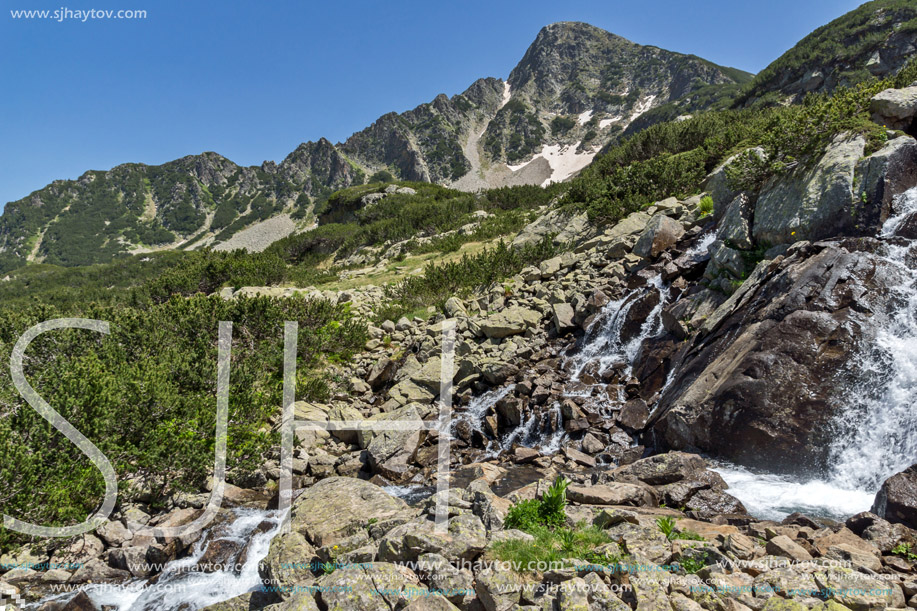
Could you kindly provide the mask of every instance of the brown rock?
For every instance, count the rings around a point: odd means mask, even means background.
[[[801,546],[785,535],[779,535],[767,541],[766,550],[768,554],[776,556],[786,557],[799,562],[809,561],[813,560],[812,556]]]

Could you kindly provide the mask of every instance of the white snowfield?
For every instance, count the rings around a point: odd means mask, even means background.
[[[551,172],[550,176],[541,183],[543,187],[553,182],[560,182],[568,178],[581,170],[591,163],[596,154],[594,150],[583,153],[577,152],[581,142],[570,145],[545,145],[540,153],[531,160],[516,166],[508,166],[511,171],[516,172],[540,160],[544,160],[548,162]]]

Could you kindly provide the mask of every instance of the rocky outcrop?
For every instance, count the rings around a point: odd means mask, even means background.
[[[898,72],[913,55],[917,46],[917,32],[903,25],[917,17],[917,10],[908,3],[882,1],[866,3],[812,32],[757,75],[752,82],[738,98],[737,103],[743,106],[765,103],[798,102],[809,92],[829,93],[840,87],[849,86],[873,77],[887,78]]]
[[[880,517],[884,518],[890,522],[903,524],[911,528],[917,528],[917,465],[913,465],[906,470],[893,476],[885,481],[877,494],[871,511]]]
[[[866,141],[862,138],[842,135],[837,137],[813,168],[796,172],[789,176],[776,179],[761,192],[755,206],[752,233],[758,243],[772,245],[797,242],[803,240],[816,240],[845,234],[853,230],[854,173],[857,163],[863,155]]]
[[[900,271],[881,257],[881,245],[877,240],[863,239],[837,243],[797,244],[776,260],[760,262],[751,277],[705,321],[700,333],[682,353],[676,375],[657,406],[655,432],[671,448],[699,448],[747,464],[798,472],[823,467],[831,417],[838,386],[842,383],[837,374],[848,367],[859,346],[870,341],[893,307],[881,296],[904,280]]]
[[[873,97],[870,103],[870,109],[874,121],[891,129],[901,130],[911,134],[915,133],[914,121],[917,116],[917,87],[908,87],[901,89],[887,89]]]

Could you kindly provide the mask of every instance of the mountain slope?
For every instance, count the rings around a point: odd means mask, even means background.
[[[119,255],[154,250],[201,247],[262,249],[271,242],[310,225],[312,206],[335,190],[364,183],[366,175],[384,170],[401,179],[449,184],[464,190],[515,184],[536,184],[563,180],[589,163],[596,152],[645,110],[705,86],[739,82],[751,76],[698,58],[636,44],[585,23],[556,23],[542,29],[506,82],[493,78],[479,79],[464,92],[450,98],[444,95],[403,114],[389,113],[336,147],[325,139],[303,144],[280,163],[266,162],[259,167],[241,167],[213,152],[190,156],[161,165],[125,164],[108,171],[89,171],[76,180],[57,181],[21,200],[8,204],[0,220],[0,272],[31,262],[76,265],[106,262]]]
[[[873,0],[817,29],[758,74],[737,101],[737,105],[797,101],[808,92],[829,92],[840,86],[848,86],[865,80],[872,76],[885,77],[896,73],[917,50],[917,4],[912,0]]]
[[[362,179],[362,171],[348,161],[328,140],[303,144],[279,164],[268,162],[259,167],[242,167],[213,152],[189,156],[162,165],[124,164],[107,171],[88,171],[76,180],[58,180],[20,200],[8,203],[0,220],[0,269],[13,267],[25,262],[45,262],[63,265],[75,265],[104,262],[120,254],[219,243],[231,237],[238,230],[280,214],[303,218],[308,214],[312,200]]]
[[[389,169],[403,179],[442,182],[464,189],[561,181],[590,162],[596,151],[625,129],[632,120],[650,108],[681,97],[701,87],[716,84],[733,84],[747,81],[752,76],[737,69],[721,67],[699,58],[634,43],[586,23],[562,22],[543,27],[505,83],[494,79],[481,79],[465,92],[450,99],[443,96],[403,114],[389,114],[340,145],[345,154],[373,169]]]

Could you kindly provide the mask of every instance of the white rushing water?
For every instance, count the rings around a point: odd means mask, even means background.
[[[668,290],[659,276],[655,276],[648,286],[633,290],[620,299],[607,303],[593,326],[587,331],[589,340],[578,352],[568,359],[567,367],[571,372],[573,380],[579,380],[586,367],[593,363],[598,363],[598,372],[601,373],[622,362],[626,364],[629,372],[633,365],[640,347],[645,340],[654,337],[662,331],[661,313],[667,304]],[[644,293],[655,290],[660,293],[659,303],[655,306],[643,322],[639,333],[629,339],[622,338],[622,332],[630,310]]]
[[[887,244],[885,259],[900,275],[903,280],[901,284],[893,288],[887,299],[895,305],[889,324],[880,329],[872,348],[857,357],[856,365],[865,383],[849,389],[845,396],[845,405],[836,423],[837,434],[832,449],[833,480],[840,485],[877,491],[884,479],[907,468],[917,460],[917,414],[913,411],[917,400],[917,270],[909,268],[906,262],[909,246]],[[880,237],[891,237],[905,218],[917,211],[917,187],[897,197],[893,205],[894,215],[883,225]]]
[[[204,533],[188,557],[169,562],[154,580],[136,579],[123,584],[91,584],[82,588],[98,607],[121,611],[194,611],[260,589],[263,583],[259,575],[259,563],[267,556],[271,541],[280,530],[283,521],[281,512],[239,508],[232,510],[234,516],[226,528],[212,528]],[[212,572],[201,572],[198,565],[212,542],[226,539],[238,545],[239,553],[223,564],[222,569]],[[73,593],[40,601],[35,607],[54,599],[72,598]]]
[[[725,463],[711,468],[720,474],[729,486],[729,494],[738,498],[752,515],[762,519],[780,520],[792,512],[800,512],[810,515],[841,519],[868,509],[871,505],[875,494],[861,490],[842,487],[835,483],[817,480],[801,481],[788,476],[752,472],[742,467]]]
[[[849,372],[854,378],[839,395],[840,409],[833,424],[834,435],[829,454],[829,471],[826,477],[803,482],[782,476],[752,472],[733,465],[725,465],[717,469],[730,486],[729,492],[741,500],[752,514],[767,518],[779,519],[794,511],[839,518],[870,509],[876,493],[885,479],[917,462],[917,414],[913,408],[917,403],[917,272],[906,264],[911,245],[902,245],[886,243],[882,254],[885,261],[903,280],[886,296],[892,311],[888,324],[878,330],[875,341],[856,357]],[[879,234],[884,240],[892,237],[906,218],[917,211],[917,187],[898,196],[893,203],[893,216],[885,222]]]

